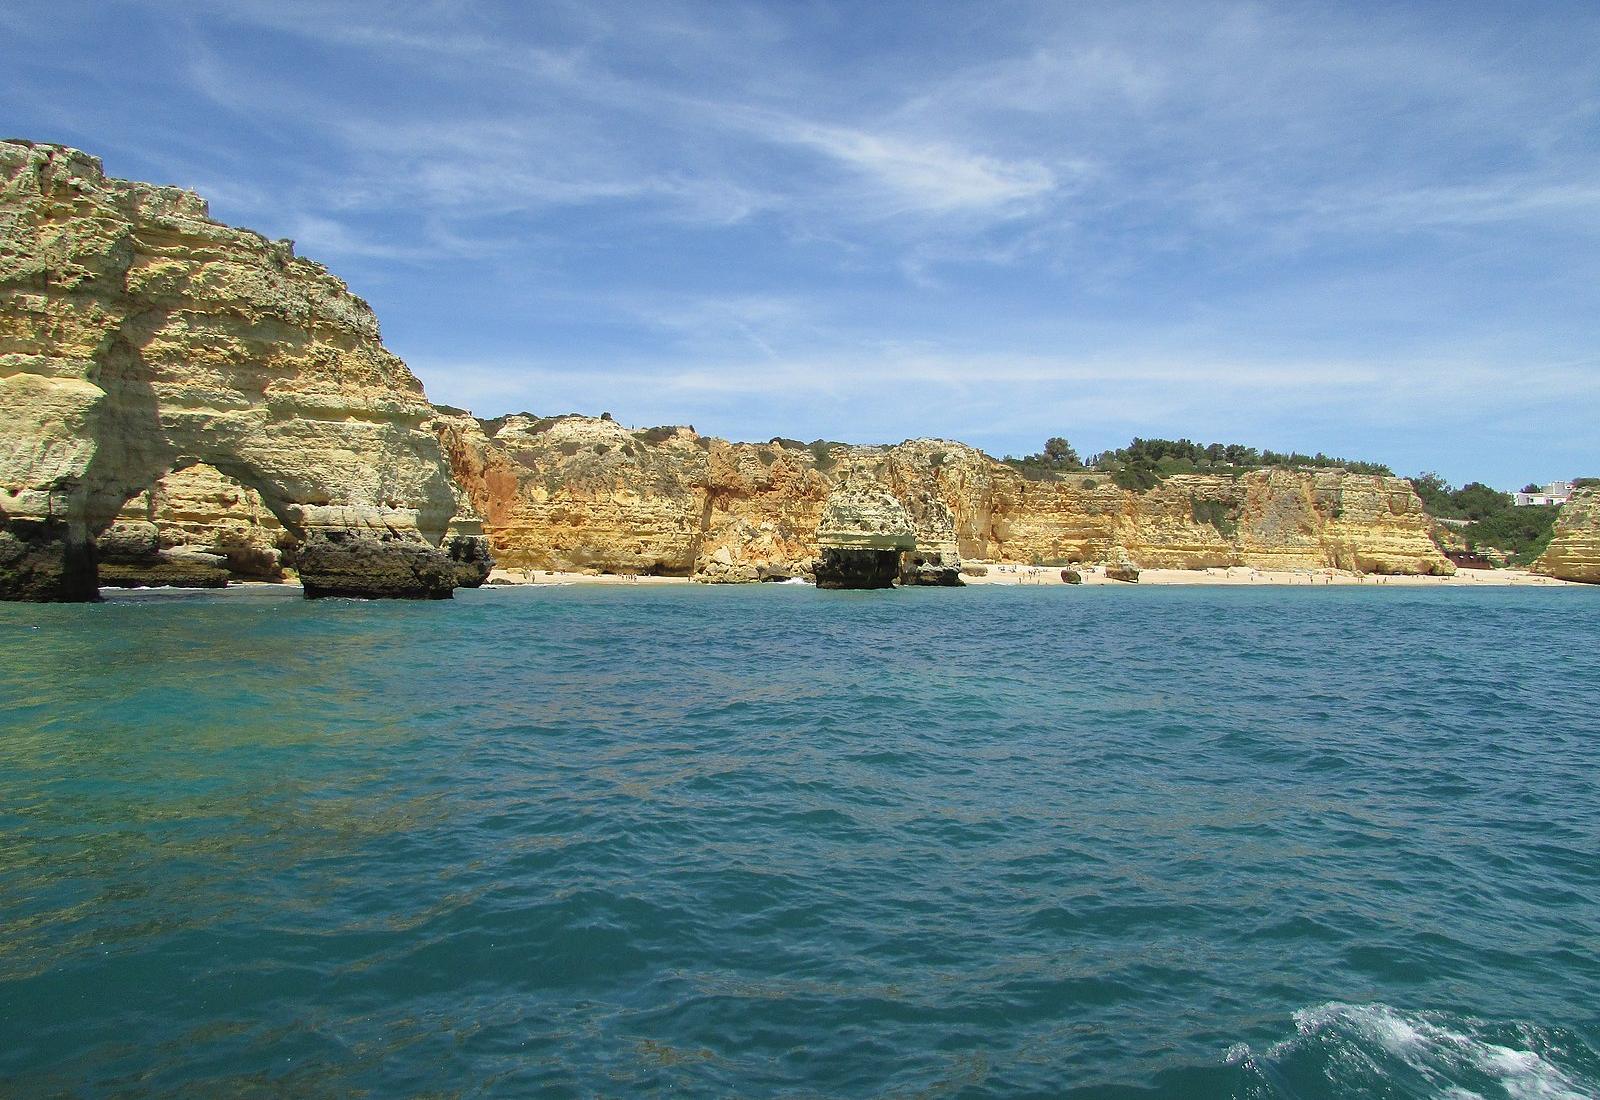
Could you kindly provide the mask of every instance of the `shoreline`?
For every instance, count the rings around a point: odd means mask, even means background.
[[[1241,566],[1194,569],[1141,569],[1138,584],[1155,586],[1271,586],[1470,587],[1584,587],[1583,585],[1518,569],[1462,570],[1451,576],[1392,574],[1366,574],[1329,569],[1263,569]],[[599,574],[552,570],[510,570],[495,568],[483,587],[529,587],[583,585],[615,585],[638,586],[696,584],[691,578],[614,574]],[[985,576],[962,575],[969,586],[1018,585],[1075,587],[1060,579],[1061,567],[973,561],[965,564],[983,566],[989,570]],[[1078,567],[1083,586],[1131,586],[1130,582],[1109,579],[1103,565]]]
[[[1156,568],[1140,569],[1138,582],[1119,581],[1106,577],[1104,565],[1077,567],[1084,585],[1127,586],[1131,583],[1156,586],[1294,586],[1445,587],[1574,586],[1578,584],[1518,569],[1460,570],[1449,576],[1413,574],[1370,574],[1331,569],[1265,569],[1245,566],[1215,567],[1199,569]],[[999,584],[1053,585],[1068,586],[1060,577],[1060,567],[974,562],[990,569],[987,576],[963,576],[970,585]]]
[[[1328,569],[1306,570],[1272,570],[1238,566],[1203,569],[1142,569],[1137,582],[1116,581],[1105,576],[1105,566],[1079,567],[1082,583],[1074,586],[1060,579],[1061,568],[1007,563],[968,562],[989,568],[986,576],[962,576],[968,586],[1089,587],[1237,587],[1342,586],[1415,588],[1448,587],[1484,588],[1525,587],[1596,587],[1514,569],[1462,570],[1451,576],[1362,574]],[[627,587],[687,586],[700,584],[690,578],[548,570],[507,570],[496,568],[481,588],[490,589],[586,586]],[[296,578],[279,581],[233,581],[223,588],[187,588],[175,586],[129,587],[103,586],[101,596],[170,593],[240,593],[256,591],[299,590],[302,586]],[[757,587],[762,581],[729,586],[708,585],[704,587]]]

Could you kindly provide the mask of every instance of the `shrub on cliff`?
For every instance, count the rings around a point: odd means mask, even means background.
[[[814,458],[816,469],[821,472],[826,472],[830,470],[837,464],[832,452],[834,448],[844,445],[824,440],[818,439],[809,444],[809,448]]]
[[[1189,439],[1147,439],[1135,437],[1127,447],[1100,453],[1091,457],[1088,465],[1108,471],[1119,465],[1143,466],[1161,475],[1186,472],[1222,473],[1276,466],[1344,469],[1354,473],[1392,475],[1392,470],[1384,464],[1328,456],[1321,452],[1311,455],[1295,452],[1279,452],[1237,444],[1211,443],[1203,446]]]
[[[1002,461],[1030,480],[1053,480],[1058,474],[1081,470],[1084,464],[1071,444],[1063,436],[1046,439],[1042,452],[1021,457],[1006,456]]]
[[[1471,523],[1461,531],[1469,549],[1478,552],[1494,549],[1504,552],[1515,565],[1527,565],[1541,554],[1552,538],[1556,519],[1560,511],[1559,505],[1510,507]]]
[[[1231,539],[1237,532],[1237,523],[1229,506],[1222,501],[1203,499],[1191,496],[1191,513],[1196,523],[1209,523],[1223,536]]]
[[[1153,467],[1142,464],[1129,463],[1113,468],[1111,475],[1112,481],[1122,489],[1137,492],[1144,492],[1154,488],[1160,483],[1160,476]]]

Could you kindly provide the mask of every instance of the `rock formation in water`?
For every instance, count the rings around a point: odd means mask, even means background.
[[[816,534],[819,553],[814,572],[817,587],[828,589],[876,589],[892,587],[900,578],[903,554],[916,550],[917,534],[908,511],[898,499],[876,484],[849,480],[828,494]]]
[[[1600,491],[1593,489],[1579,489],[1560,509],[1550,543],[1533,565],[1533,571],[1564,580],[1588,583],[1600,583]]]
[[[219,587],[232,579],[283,580],[286,565],[293,565],[293,539],[267,507],[260,494],[210,466],[199,464],[169,473],[148,490],[135,495],[97,540],[101,586],[148,586]]]
[[[98,159],[65,147],[0,141],[0,598],[91,600],[97,592],[97,542],[130,502],[173,474],[203,464],[253,493],[282,532],[308,593],[439,597],[488,573],[488,555],[474,517],[464,514],[430,421],[435,415],[414,375],[383,347],[372,310],[320,265],[295,256],[291,244],[212,222],[203,199],[187,191],[107,178]],[[156,531],[123,527],[107,548],[118,563],[150,555],[179,570],[207,564],[196,553],[237,560],[226,538],[206,551],[165,546],[159,519],[146,517]]]
[[[608,419],[520,415],[487,422],[444,409],[434,425],[466,495],[483,518],[495,556],[509,567],[690,576],[707,581],[753,581],[769,575],[812,575],[823,548],[819,535],[830,495],[843,485],[874,484],[900,502],[916,533],[916,548],[906,559],[908,581],[919,568],[945,582],[965,558],[1020,562],[1128,562],[1147,569],[1241,565],[1269,568],[1334,568],[1377,573],[1448,573],[1454,570],[1431,540],[1429,519],[1408,480],[1330,470],[1265,469],[1227,475],[1175,475],[1145,493],[1121,489],[1106,475],[1090,471],[1053,481],[1033,481],[963,443],[923,439],[883,448],[774,440],[766,444],[729,443],[680,427],[632,431]]]

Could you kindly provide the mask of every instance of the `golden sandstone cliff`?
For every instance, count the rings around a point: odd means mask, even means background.
[[[222,583],[229,577],[275,578],[296,571],[310,594],[438,596],[487,576],[490,549],[505,567],[687,576],[713,583],[797,577],[958,584],[960,557],[1023,562],[1127,562],[1146,567],[1256,566],[1421,574],[1453,571],[1432,541],[1421,503],[1406,480],[1319,469],[1174,476],[1141,493],[1091,471],[1038,482],[964,444],[922,438],[890,447],[732,443],[680,427],[631,430],[606,417],[513,415],[489,421],[429,404],[415,376],[382,345],[373,312],[321,266],[294,255],[291,244],[215,223],[194,193],[107,178],[95,158],[60,146],[0,141],[0,597],[34,599],[93,599],[97,583]]]
[[[1576,491],[1568,502],[1561,508],[1550,544],[1533,566],[1533,571],[1564,580],[1600,584],[1600,493],[1593,489],[1581,489]]]
[[[320,265],[293,255],[292,244],[213,222],[202,199],[187,191],[107,178],[98,159],[62,146],[0,141],[0,597],[89,600],[96,594],[98,540],[131,500],[174,472],[203,464],[252,491],[273,519],[309,594],[444,596],[457,584],[481,582],[489,563],[473,517],[463,512],[436,437],[427,427],[434,413],[417,379],[383,345],[370,308]],[[140,554],[136,537],[115,539],[119,552]]]
[[[1177,474],[1145,493],[1118,488],[1106,475],[1089,472],[1034,482],[971,447],[949,441],[919,440],[879,448],[775,440],[767,444],[731,443],[679,427],[633,431],[609,419],[518,415],[481,423],[465,413],[444,410],[434,424],[465,494],[481,515],[496,559],[506,567],[690,576],[706,581],[746,581],[812,574],[828,534],[825,513],[831,495],[846,487],[875,486],[899,502],[910,520],[917,552],[991,560],[1029,562],[1128,561],[1148,567],[1336,568],[1381,573],[1448,573],[1454,570],[1430,538],[1430,521],[1407,480],[1328,470],[1261,469],[1233,476]]]
[[[236,578],[270,581],[284,580],[286,563],[293,560],[294,539],[270,511],[260,494],[208,465],[198,464],[169,473],[148,490],[133,497],[97,541],[100,584],[114,586],[169,585],[219,587]]]

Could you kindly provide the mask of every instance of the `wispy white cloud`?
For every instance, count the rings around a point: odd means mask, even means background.
[[[1008,161],[975,153],[942,142],[919,141],[858,129],[768,116],[765,134],[816,150],[862,174],[894,195],[897,208],[933,212],[1006,207],[1050,193],[1057,183],[1052,172],[1044,165],[1026,160]]]

